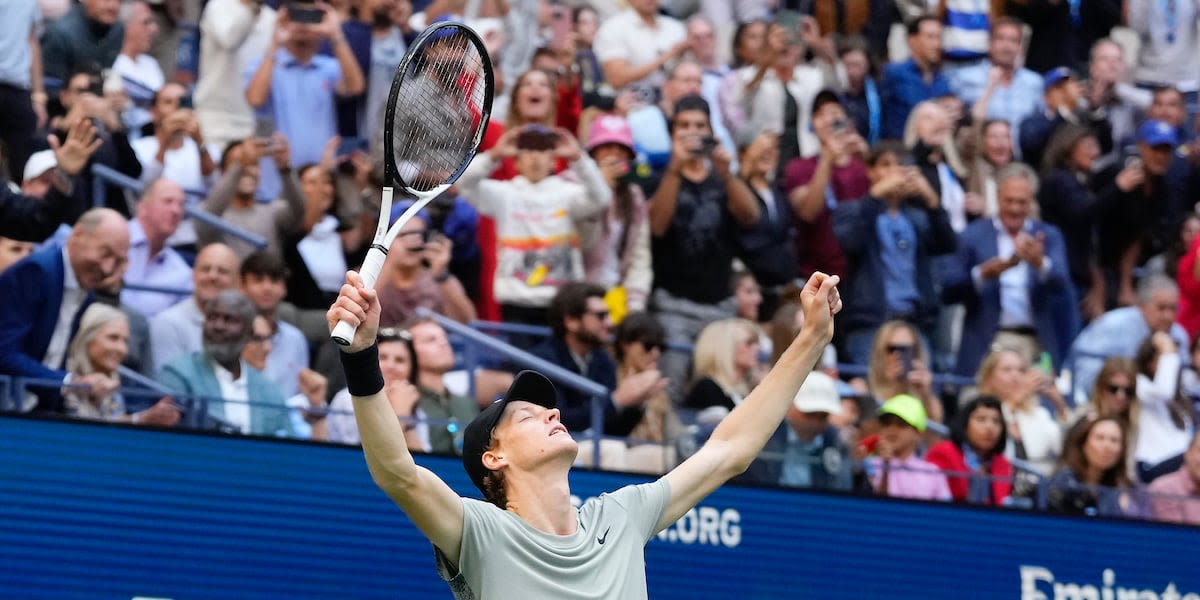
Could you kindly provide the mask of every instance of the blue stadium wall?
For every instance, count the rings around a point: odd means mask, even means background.
[[[371,482],[358,449],[300,443],[161,432],[95,424],[52,422],[0,417],[0,598],[449,598],[449,592],[433,572],[431,547]],[[731,486],[717,492],[646,547],[651,599],[758,598],[940,598],[1200,600],[1199,529],[1142,523],[1093,521],[1026,513]],[[572,476],[572,488],[583,498],[641,479],[618,474],[578,472]],[[474,492],[456,459],[426,456],[420,460],[461,493]]]

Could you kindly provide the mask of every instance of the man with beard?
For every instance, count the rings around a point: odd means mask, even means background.
[[[605,288],[586,282],[572,282],[561,287],[550,305],[550,322],[554,335],[531,352],[554,364],[599,383],[611,391],[609,397],[601,400],[604,404],[604,435],[626,436],[642,421],[644,401],[665,388],[668,382],[656,368],[626,377],[618,386],[615,362],[604,347],[610,335],[609,311],[604,301]],[[571,431],[585,431],[591,427],[591,398],[577,391],[564,387],[559,389],[559,406],[562,423]]]
[[[227,150],[222,159],[222,177],[201,204],[200,208],[243,230],[259,235],[267,240],[267,250],[277,256],[282,256],[282,240],[300,231],[305,214],[304,199],[298,180],[290,166],[290,147],[286,138],[276,135],[269,139],[254,138],[241,143]],[[256,250],[255,246],[198,220],[195,224],[199,245],[203,246],[213,242],[222,242],[229,245],[240,259],[244,259]],[[260,160],[266,153],[271,155],[283,185],[279,197],[268,203],[258,202],[256,195],[261,177]]]
[[[181,397],[206,400],[207,408],[205,426],[215,425],[223,429],[245,434],[260,435],[293,435],[285,401],[281,393],[263,374],[242,360],[242,351],[251,339],[256,309],[251,301],[235,290],[223,290],[204,306],[203,345],[201,350],[178,358],[163,368],[157,379]]]
[[[0,313],[0,374],[92,386],[89,391],[99,398],[111,394],[117,384],[109,378],[95,374],[72,378],[64,369],[68,345],[77,328],[81,314],[94,299],[96,290],[109,288],[120,281],[125,271],[129,244],[128,224],[119,213],[105,208],[96,208],[83,213],[64,245],[50,244],[7,270],[0,277],[0,295],[6,306]],[[38,390],[37,408],[42,411],[62,412],[62,398],[58,389]]]

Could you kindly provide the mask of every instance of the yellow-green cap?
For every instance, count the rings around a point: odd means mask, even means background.
[[[924,432],[926,428],[927,414],[920,399],[908,394],[899,394],[886,401],[878,411],[878,415],[891,414],[900,418],[920,432]]]

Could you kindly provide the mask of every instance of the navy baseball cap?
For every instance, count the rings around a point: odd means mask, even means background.
[[[1178,145],[1178,136],[1174,127],[1163,121],[1150,119],[1144,122],[1137,130],[1137,141],[1152,146],[1167,145],[1174,146]]]
[[[1073,77],[1072,71],[1068,67],[1062,66],[1064,67],[1058,67],[1046,73],[1043,81],[1045,89],[1048,89],[1056,85]]]
[[[518,373],[504,395],[486,408],[466,426],[464,432],[462,457],[465,470],[478,489],[484,493],[483,479],[488,470],[482,463],[482,456],[491,445],[492,434],[499,423],[505,408],[511,401],[526,401],[550,409],[557,408],[557,392],[552,382],[542,374],[527,369]]]

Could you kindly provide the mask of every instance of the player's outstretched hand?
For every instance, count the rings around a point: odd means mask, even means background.
[[[357,327],[354,338],[350,345],[342,348],[343,352],[352,353],[368,348],[375,342],[379,325],[381,308],[376,291],[365,287],[360,274],[354,271],[348,271],[345,284],[341,288],[338,298],[327,312],[327,323],[331,333],[340,320],[346,320]]]
[[[838,275],[831,276],[817,271],[808,280],[800,294],[801,307],[804,314],[804,327],[818,334],[827,342],[833,338],[833,317],[842,309],[842,303],[836,286],[841,281]]]

